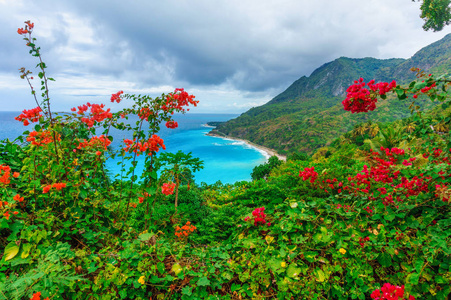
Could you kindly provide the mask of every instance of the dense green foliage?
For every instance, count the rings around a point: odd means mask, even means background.
[[[257,144],[275,149],[281,154],[288,154],[296,152],[306,152],[311,154],[317,149],[325,146],[338,136],[350,130],[356,125],[370,120],[374,123],[391,121],[408,117],[410,113],[409,105],[411,101],[393,101],[393,97],[378,103],[378,110],[362,115],[343,111],[341,103],[345,96],[346,89],[355,80],[361,77],[367,80],[374,79],[378,81],[390,81],[394,79],[401,82],[409,82],[415,78],[415,73],[409,70],[414,67],[430,72],[445,73],[451,68],[451,35],[447,35],[443,39],[424,48],[407,60],[400,59],[380,60],[372,58],[357,59],[341,58],[326,64],[316,70],[308,77],[301,77],[283,92],[265,105],[251,109],[240,116],[223,124],[219,124],[215,131],[230,136],[246,139]],[[430,108],[432,104],[419,97],[417,104],[426,109]]]
[[[133,103],[125,112],[138,114],[140,119],[134,127],[118,122],[123,112],[111,115],[101,107],[94,109],[95,120],[75,114],[51,117],[44,65],[39,64],[43,91],[43,114],[36,119],[37,110],[24,111],[23,121],[35,122],[34,132],[26,132],[16,140],[0,142],[0,299],[124,299],[369,299],[373,292],[386,283],[405,288],[405,295],[421,299],[445,299],[451,295],[451,151],[449,90],[451,77],[427,75],[405,87],[399,86],[393,91],[397,98],[420,94],[441,104],[425,114],[412,105],[412,117],[391,123],[363,122],[309,157],[304,152],[292,154],[285,163],[273,158],[266,164],[255,169],[255,181],[230,184],[196,185],[191,182],[193,173],[203,166],[198,159],[183,153],[156,155],[162,142],[156,135],[163,117],[169,127],[174,125],[171,112],[182,110],[177,104],[184,90],[153,99],[147,96],[123,95]],[[133,161],[138,153],[147,155],[146,166],[140,181],[135,173],[136,162],[127,172],[132,176],[114,179],[107,177],[104,161],[113,151],[107,147],[109,138],[95,135],[95,127],[108,135],[109,126],[132,130],[137,141],[126,140],[118,155]],[[159,178],[156,171],[163,168],[165,174]],[[116,93],[111,100],[120,100],[121,93]],[[141,138],[148,142],[137,145]],[[32,53],[39,55],[32,44]],[[167,180],[177,183],[170,187]]]
[[[450,24],[451,20],[451,11],[450,6],[451,0],[422,0],[421,9],[421,17],[425,22],[422,28],[427,31],[428,30],[438,31],[442,30],[445,26]]]
[[[275,156],[271,156],[266,163],[259,165],[255,167],[254,168],[251,174],[251,177],[253,180],[264,179],[268,176],[273,169],[279,166],[282,162]]]

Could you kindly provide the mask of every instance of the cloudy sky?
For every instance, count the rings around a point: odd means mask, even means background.
[[[37,62],[32,58],[17,31],[27,19],[35,23],[34,34],[48,68],[48,74],[57,80],[50,85],[52,103],[55,110],[68,110],[73,106],[88,102],[108,104],[110,95],[119,90],[129,93],[146,93],[156,96],[183,86],[201,102],[195,112],[204,113],[241,113],[254,106],[262,105],[284,90],[294,81],[304,75],[309,76],[313,70],[325,63],[340,57],[409,58],[423,47],[440,39],[451,31],[449,26],[439,33],[423,32],[418,3],[410,0],[273,0],[168,0],[162,1],[70,0],[0,0],[0,110],[16,111],[36,107],[25,82],[19,78],[18,68],[25,67],[33,71]]]

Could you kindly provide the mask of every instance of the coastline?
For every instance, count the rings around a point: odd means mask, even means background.
[[[205,134],[208,136],[215,137],[224,139],[229,140],[242,142],[251,147],[255,148],[260,151],[266,153],[268,157],[274,156],[278,157],[279,160],[286,161],[287,157],[283,155],[278,154],[274,149],[272,149],[259,145],[253,143],[247,140],[242,139],[233,137],[225,136],[209,132]]]

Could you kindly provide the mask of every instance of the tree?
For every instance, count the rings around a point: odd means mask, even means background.
[[[420,0],[424,3],[421,4],[421,14],[420,16],[425,22],[422,28],[426,31],[431,30],[431,28],[434,32],[441,31],[445,26],[450,24],[451,20],[451,11],[450,6],[451,0]],[[414,2],[416,1],[412,0]]]
[[[281,162],[277,157],[278,156],[271,156],[266,163],[259,165],[255,167],[254,168],[251,174],[251,176],[253,180],[257,180],[262,178],[266,178],[268,176],[272,169],[282,164],[282,160]]]
[[[198,158],[192,156],[191,152],[186,154],[179,150],[177,153],[161,153],[155,165],[163,168],[162,174],[162,178],[167,178],[175,181],[175,211],[177,214],[178,199],[178,195],[180,183],[184,180],[188,180],[188,185],[193,173],[203,168],[203,162]]]

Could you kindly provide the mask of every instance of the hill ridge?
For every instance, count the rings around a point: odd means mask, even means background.
[[[308,76],[302,76],[291,84],[284,91],[262,106],[252,108],[238,117],[220,125],[215,129],[216,133],[247,140],[266,147],[274,149],[281,154],[288,154],[294,152],[305,152],[310,153],[320,147],[325,146],[337,135],[352,129],[354,125],[369,119],[375,122],[381,122],[392,121],[409,115],[408,104],[397,101],[384,101],[379,103],[379,109],[363,116],[346,112],[342,109],[341,103],[345,96],[346,89],[355,80],[361,77],[366,80],[407,82],[415,78],[415,74],[409,70],[413,67],[419,67],[428,72],[444,73],[451,68],[451,33],[443,38],[419,50],[409,59],[398,58],[380,59],[370,57],[358,58],[340,57],[324,64],[316,69]],[[424,107],[431,107],[423,103]]]

